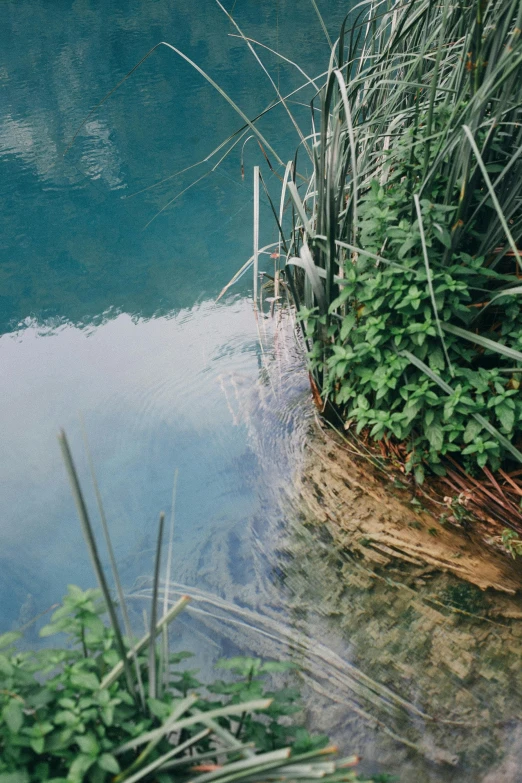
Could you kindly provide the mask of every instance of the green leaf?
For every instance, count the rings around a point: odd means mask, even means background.
[[[111,773],[116,774],[120,771],[120,767],[118,762],[114,756],[108,753],[103,753],[98,760],[98,766],[102,769],[106,771]]]
[[[472,417],[468,422],[463,437],[464,443],[468,444],[472,442],[477,436],[483,428],[481,423],[477,421]]]
[[[356,316],[353,312],[344,317],[341,329],[340,336],[341,341],[343,341],[347,338],[349,334],[356,322]]]
[[[106,726],[112,726],[114,722],[114,708],[111,704],[107,706],[102,708],[101,715],[102,719]]]
[[[0,635],[0,650],[11,645],[19,639],[21,638],[22,634],[17,632],[7,632],[7,633]]]
[[[40,630],[39,635],[42,637],[46,637],[57,634],[62,632],[61,626],[54,624],[48,624],[43,626]]]
[[[367,399],[364,395],[358,395],[357,398],[357,406],[363,411],[368,411],[370,407],[370,405]]]
[[[85,775],[95,761],[94,757],[87,755],[79,754],[72,763],[68,775],[67,780],[73,783],[82,783]]]
[[[94,691],[98,690],[100,686],[100,682],[94,673],[83,671],[75,672],[71,677],[71,684],[75,687],[83,690],[84,689]]]
[[[24,719],[22,704],[18,699],[12,698],[4,708],[3,707],[2,715],[11,733],[16,734],[20,731],[21,726],[23,725]]]
[[[14,671],[14,668],[6,655],[0,654],[0,674],[8,677],[13,675]]]
[[[74,738],[83,753],[90,756],[97,756],[99,752],[99,744],[94,734],[92,733],[88,733],[84,735],[79,735]]]
[[[432,409],[427,409],[424,415],[424,421],[426,426],[430,426],[434,419],[435,413],[436,412]]]
[[[44,752],[45,741],[44,737],[35,737],[30,740],[31,749],[32,748],[36,754],[40,755]]]
[[[18,770],[14,772],[8,772],[0,773],[0,783],[29,783],[29,775],[27,770]]]
[[[429,365],[432,370],[444,370],[445,366],[445,362],[443,353],[441,348],[437,347],[430,351],[429,358]]]
[[[499,419],[503,428],[508,432],[511,432],[513,428],[515,420],[515,411],[505,402],[495,406],[495,412]]]
[[[171,712],[171,706],[160,700],[155,698],[150,698],[146,700],[152,714],[158,718],[163,721]]]
[[[425,431],[431,446],[436,452],[440,452],[442,448],[444,440],[444,435],[442,427],[438,423],[434,423],[427,427]]]
[[[86,629],[88,629],[94,636],[99,637],[103,637],[104,633],[107,629],[103,622],[96,614],[91,614],[83,618],[83,623]]]
[[[69,710],[62,710],[57,712],[54,716],[53,720],[56,725],[75,725],[79,720],[79,716]]]

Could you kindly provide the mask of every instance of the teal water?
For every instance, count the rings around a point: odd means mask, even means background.
[[[209,177],[214,159],[142,193],[143,189],[201,160],[242,124],[233,111],[191,67],[165,48],[158,49],[87,121],[64,157],[73,135],[90,110],[160,40],[171,42],[207,70],[249,116],[255,116],[274,99],[272,86],[219,7],[211,0],[189,5],[178,0],[118,0],[4,0],[0,5],[0,338],[0,631],[20,626],[61,598],[68,583],[94,584],[55,436],[61,426],[67,431],[94,519],[96,515],[78,415],[84,420],[122,576],[139,619],[147,600],[159,510],[171,515],[174,475],[178,471],[175,510],[173,588],[194,593],[193,609],[175,625],[180,643],[197,653],[196,663],[207,673],[219,655],[244,651],[271,657],[292,656],[304,667],[300,682],[311,727],[331,734],[345,751],[364,754],[367,771],[392,771],[404,783],[517,783],[522,757],[520,721],[520,619],[486,625],[439,610],[400,582],[400,572],[374,578],[323,533],[303,527],[291,481],[313,416],[307,376],[290,326],[261,322],[262,349],[251,303],[251,276],[247,276],[216,306],[217,293],[252,253],[252,167],[258,164],[275,195],[279,185],[253,139],[244,146],[245,180],[241,175],[241,143]],[[280,51],[314,76],[327,67],[329,48],[309,0],[229,0],[227,5],[248,36]],[[259,126],[284,161],[293,156],[298,138],[282,111],[264,116]],[[374,678],[428,714],[458,716],[462,726],[425,722],[375,695],[366,677]],[[300,85],[297,70],[258,49],[272,77],[285,94]],[[333,38],[350,3],[339,0],[317,0]],[[276,240],[271,215],[263,198],[260,244]],[[310,127],[307,107],[291,104],[304,129]],[[38,643],[34,627],[28,631],[28,643]]]
[[[202,159],[243,123],[233,110],[193,68],[165,47],[159,48],[103,106],[92,113],[70,149],[64,154],[77,128],[94,105],[160,40],[171,42],[209,72],[250,117],[264,109],[274,98],[270,83],[217,4],[210,0],[194,5],[175,0],[152,1],[2,2],[0,33],[0,178],[4,198],[0,218],[0,389],[2,427],[0,520],[1,542],[2,628],[17,621],[22,606],[41,611],[61,596],[68,582],[90,583],[92,579],[56,443],[56,430],[64,426],[84,471],[78,412],[84,417],[120,559],[139,562],[135,570],[149,568],[150,543],[159,509],[170,510],[174,470],[179,469],[176,530],[181,540],[251,513],[258,502],[256,482],[260,469],[243,426],[234,423],[225,392],[229,377],[239,376],[244,384],[257,382],[259,359],[256,328],[248,298],[252,278],[244,279],[224,305],[213,306],[218,292],[252,252],[251,170],[265,161],[253,139],[244,146],[245,180],[241,177],[240,144],[214,173],[202,179],[158,215],[167,203],[209,171],[215,159],[131,199],[131,195]],[[281,51],[315,75],[327,66],[328,48],[311,3],[242,0],[234,4],[234,15],[249,36]],[[260,123],[283,159],[293,154],[297,138],[280,110]],[[288,93],[303,81],[296,70],[259,49],[274,80]],[[323,5],[335,33],[346,4],[331,0]],[[267,219],[262,242],[274,241],[273,221]]]

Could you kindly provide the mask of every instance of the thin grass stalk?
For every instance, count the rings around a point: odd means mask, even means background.
[[[288,747],[256,755],[249,758],[229,763],[219,769],[208,772],[198,776],[196,779],[202,783],[209,783],[213,780],[222,778],[233,772],[240,771],[244,771],[275,762],[275,766],[278,766],[279,762],[283,761],[289,758],[290,754],[290,749]]]
[[[503,213],[502,207],[499,202],[478,148],[469,127],[464,124],[463,129],[468,139],[482,173],[485,182],[498,215],[498,217],[515,258],[522,270],[522,262],[520,258],[520,254]]]
[[[125,631],[130,645],[133,644],[132,632],[125,599],[117,566],[102,499],[87,436],[85,425],[83,418],[80,414],[82,436],[87,457],[93,485],[96,497],[102,528],[110,561],[111,569],[118,596],[119,604],[121,608]],[[132,659],[142,709],[145,709],[145,694],[139,664],[137,659],[137,655],[133,652]],[[131,653],[133,649],[131,646]]]
[[[193,708],[193,713],[200,715],[201,721],[202,724],[209,727],[216,736],[217,736],[229,746],[229,752],[239,752],[245,759],[255,755],[255,751],[247,744],[245,744],[240,741],[229,731],[216,721],[208,717],[208,715],[197,708]]]
[[[124,672],[128,691],[135,701],[137,697],[132,676],[132,672],[127,655],[113,600],[107,582],[99,554],[93,530],[70,449],[65,432],[61,430],[58,437],[63,459],[65,464],[78,514],[89,553],[99,586],[103,594],[107,610],[115,636],[116,645],[120,658],[121,665]]]
[[[169,539],[167,554],[167,559],[165,577],[165,586],[163,600],[163,617],[167,616],[169,601],[169,586],[171,578],[171,574],[173,551],[174,528],[175,514],[175,506],[178,476],[179,472],[176,467],[174,474],[172,494]],[[168,628],[164,625],[162,629],[162,659],[160,667],[163,677],[162,690],[168,688],[169,664],[169,643]]]
[[[137,783],[148,775],[157,770],[161,771],[169,760],[195,745],[210,734],[210,730],[206,729],[189,738],[173,749],[164,754],[146,766],[129,777],[122,778],[122,783]]]
[[[149,740],[145,747],[141,752],[133,761],[128,768],[118,774],[114,779],[112,783],[121,783],[130,775],[140,768],[157,746],[162,739],[170,733],[170,726],[191,708],[197,700],[196,694],[191,694],[183,699],[174,706],[170,714],[163,724],[160,730],[156,730],[156,735]]]
[[[426,271],[427,281],[429,289],[432,306],[437,327],[449,371],[452,377],[454,377],[454,370],[449,356],[440,321],[433,287],[432,278],[427,249],[419,197],[415,193],[414,200],[416,210],[423,253]]]
[[[156,650],[156,638],[158,599],[158,593],[160,574],[162,549],[165,514],[161,512],[159,518],[158,531],[153,582],[153,589],[151,609],[150,630],[149,659],[149,695],[151,699],[157,698],[158,690]],[[160,677],[160,682],[162,685],[162,680]]]
[[[430,155],[430,147],[431,143],[430,139],[432,131],[433,113],[439,77],[439,72],[443,51],[443,46],[445,38],[447,13],[448,11],[449,0],[444,0],[444,7],[442,21],[440,28],[439,40],[430,91],[430,95],[428,113],[426,127],[426,141],[424,163],[424,174],[426,174],[428,167]]]
[[[113,754],[120,755],[129,750],[134,749],[165,735],[167,733],[173,733],[179,731],[184,728],[202,723],[200,712],[174,722],[169,722],[158,729],[152,730],[132,739],[115,750]],[[259,699],[237,704],[232,704],[211,710],[203,714],[209,719],[213,719],[219,717],[227,717],[240,715],[244,711],[250,712],[266,710],[272,703],[273,699]]]
[[[176,617],[185,607],[191,599],[189,595],[183,595],[169,611],[169,612],[158,621],[156,628],[156,635]],[[108,688],[119,678],[124,670],[124,661],[120,660],[104,678],[99,686],[101,690]],[[127,654],[127,659],[131,660],[134,655],[139,655],[150,643],[152,634],[147,630],[144,636],[133,647]],[[150,627],[144,609],[145,627]]]
[[[254,166],[253,185],[253,240],[254,244],[253,249],[253,295],[254,307],[257,311],[258,301],[258,279],[259,271],[258,267],[259,249],[259,176],[260,178],[259,166]]]
[[[162,771],[170,770],[184,766],[190,765],[192,766],[202,761],[225,755],[238,754],[238,749],[230,747],[217,747],[213,749],[202,753],[197,753],[187,757],[166,763],[162,765]],[[255,746],[253,743],[239,744],[242,750],[247,748],[251,749]]]
[[[302,132],[299,126],[289,108],[285,100],[281,94],[277,86],[247,37],[243,33],[239,26],[233,17],[224,7],[219,0],[214,0],[227,17],[239,33],[239,37],[245,42],[256,60],[269,80],[279,100],[282,104],[296,131],[308,154],[311,158],[311,153],[305,140]]]

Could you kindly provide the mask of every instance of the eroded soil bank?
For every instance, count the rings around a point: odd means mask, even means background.
[[[478,522],[476,528],[470,523],[464,528],[458,523],[441,524],[438,514],[432,514],[419,497],[394,480],[388,482],[333,431],[317,426],[312,427],[306,447],[307,456],[304,468],[298,480],[299,492],[315,521],[330,523],[332,533],[338,542],[360,556],[362,560],[377,566],[385,566],[397,559],[421,569],[435,569],[453,574],[483,590],[490,588],[503,593],[514,595],[522,588],[522,571],[519,564],[505,553],[496,550],[484,538],[483,526]]]

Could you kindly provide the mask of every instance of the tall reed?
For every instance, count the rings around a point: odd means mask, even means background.
[[[360,2],[345,21],[332,51],[326,81],[312,103],[313,174],[304,185],[298,184],[298,164],[287,187],[294,209],[286,262],[286,278],[297,289],[304,269],[302,317],[311,342],[310,363],[323,394],[359,432],[366,427],[374,438],[391,437],[408,444],[407,465],[422,482],[425,464],[442,474],[442,456],[461,451],[468,469],[521,462],[522,410],[519,375],[522,371],[521,252],[518,247],[522,233],[522,1],[514,0],[433,3],[426,0]],[[314,128],[319,109],[320,128]]]

